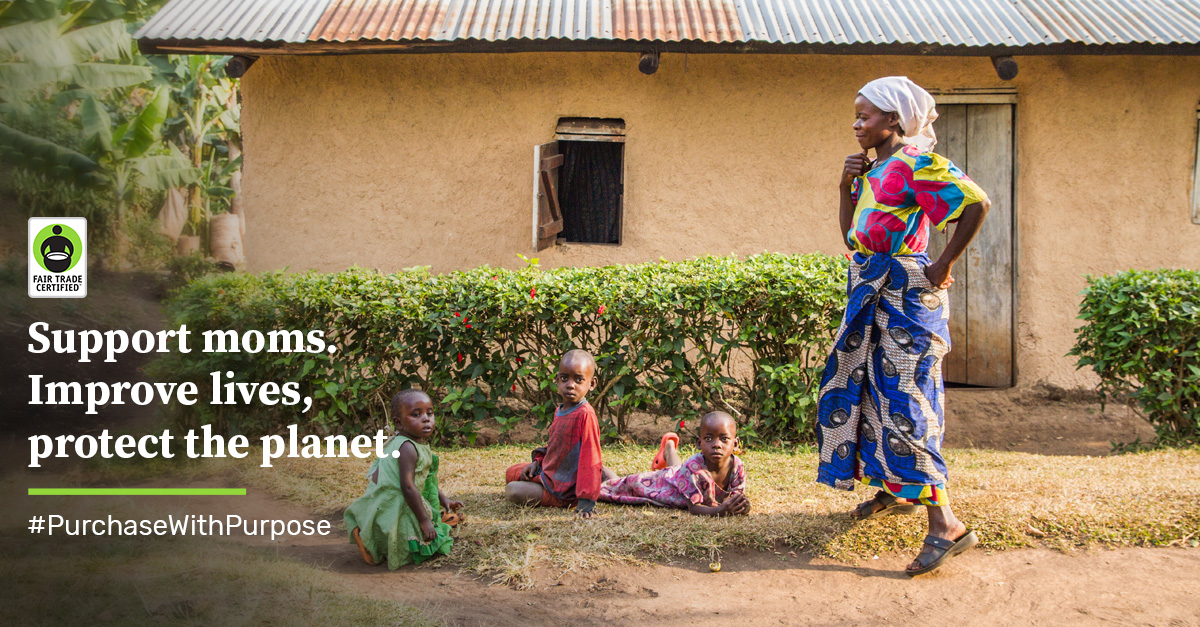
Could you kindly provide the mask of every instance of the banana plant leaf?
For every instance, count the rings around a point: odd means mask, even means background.
[[[112,151],[113,147],[112,124],[111,119],[103,104],[93,97],[83,99],[79,112],[86,146],[94,153],[107,153]]]
[[[120,21],[110,21],[72,30],[62,35],[61,45],[65,45],[73,62],[102,61],[117,60],[131,57],[132,38],[129,34],[124,23]]]
[[[152,69],[146,66],[113,64],[109,63],[79,63],[70,66],[69,73],[72,81],[85,89],[96,90],[113,89],[141,84],[150,80],[153,75]]]
[[[166,88],[160,87],[153,94],[147,102],[141,112],[127,123],[119,142],[122,146],[122,151],[126,158],[134,158],[144,155],[160,138],[161,128],[166,118],[169,102],[169,94]]]
[[[38,88],[66,81],[69,77],[69,69],[65,67],[55,67],[45,66],[28,63],[0,63],[0,83],[6,90],[14,93],[13,98],[20,98],[20,95]]]
[[[82,185],[97,184],[103,180],[99,164],[88,156],[44,139],[30,135],[0,123],[0,155],[6,161],[18,167],[52,176],[59,179]]]
[[[0,28],[0,50],[11,55],[20,61],[44,67],[65,67],[76,61],[71,55],[70,48],[62,44],[58,30],[63,18],[55,18],[50,20],[26,22]]]
[[[173,154],[149,156],[143,156],[132,161],[133,167],[141,175],[137,182],[140,186],[153,190],[160,191],[175,187],[182,187],[201,183],[201,172],[199,168],[193,167],[188,159],[179,152]]]

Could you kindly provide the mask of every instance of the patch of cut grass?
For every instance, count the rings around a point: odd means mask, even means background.
[[[529,446],[495,446],[486,448],[441,450],[440,482],[445,493],[465,502],[468,523],[456,532],[456,544],[447,561],[505,583],[528,586],[534,566],[547,566],[562,572],[614,561],[634,562],[674,558],[704,558],[729,548],[769,549],[782,544],[832,558],[851,560],[889,551],[917,552],[925,531],[925,515],[886,518],[855,524],[845,514],[857,503],[874,491],[838,492],[815,483],[816,453],[810,449],[749,451],[743,456],[753,510],[748,517],[717,519],[692,516],[683,511],[599,504],[597,517],[583,522],[567,511],[516,507],[503,499],[503,474],[508,465],[529,459]],[[983,548],[998,550],[1041,545],[1055,547],[1192,545],[1200,534],[1200,448],[1095,458],[1055,456],[981,450],[950,450],[947,455],[951,471],[950,498],[957,515],[980,534]],[[271,470],[246,462],[238,465],[247,482],[321,513],[338,512],[361,494],[369,461],[350,459],[279,459]],[[604,448],[605,464],[622,474],[646,469],[655,449],[635,444]]]

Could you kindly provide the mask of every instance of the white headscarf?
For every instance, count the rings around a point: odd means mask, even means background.
[[[898,114],[900,125],[904,132],[904,141],[916,147],[923,152],[932,151],[937,141],[932,124],[938,117],[934,99],[928,92],[904,76],[892,76],[876,79],[866,84],[859,92],[878,108],[885,112],[894,112]]]

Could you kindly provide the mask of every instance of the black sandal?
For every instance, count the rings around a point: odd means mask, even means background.
[[[852,519],[865,521],[892,515],[904,515],[916,513],[917,505],[903,503],[896,497],[880,489],[873,498],[857,505],[850,515]],[[873,509],[876,504],[880,505],[880,509]]]
[[[965,533],[956,540],[952,541],[927,535],[923,543],[933,548],[930,552],[918,555],[916,561],[921,564],[920,568],[904,571],[911,577],[916,576],[930,572],[938,568],[951,557],[964,552],[975,546],[978,542],[978,538],[974,532],[968,529]]]

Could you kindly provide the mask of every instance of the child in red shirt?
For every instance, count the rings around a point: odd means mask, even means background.
[[[581,518],[592,517],[602,481],[602,466],[598,420],[594,410],[584,396],[596,386],[594,358],[585,350],[571,350],[562,357],[556,378],[556,382],[562,402],[549,429],[549,440],[547,446],[534,449],[531,463],[518,463],[507,469],[505,494],[508,500],[517,504],[547,507],[573,507]]]

